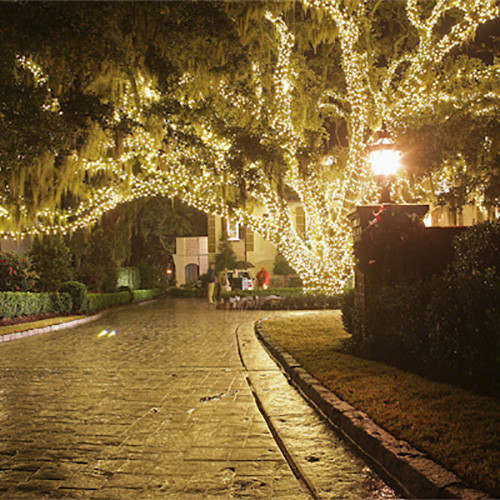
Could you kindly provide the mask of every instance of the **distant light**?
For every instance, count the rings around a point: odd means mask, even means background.
[[[427,227],[431,227],[432,225],[432,216],[430,212],[428,213],[427,213],[423,220],[425,226]]]
[[[98,335],[98,337],[102,337],[108,334],[108,330],[106,329],[102,330]]]

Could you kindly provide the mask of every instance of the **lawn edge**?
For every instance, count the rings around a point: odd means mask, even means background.
[[[93,315],[69,321],[65,321],[44,327],[30,329],[8,334],[0,335],[0,343],[6,342],[45,333],[71,328],[90,322],[97,320],[110,311],[118,311],[132,305],[145,305],[156,301],[159,299],[155,298],[154,299],[138,300],[122,306],[112,307],[101,311]]]
[[[17,332],[6,334],[0,336],[0,343],[6,342],[19,339],[41,334],[66,329],[97,320],[105,313],[101,312],[92,316],[88,316],[69,321],[65,321],[44,327],[34,328]]]
[[[372,463],[379,473],[412,498],[492,498],[486,493],[470,488],[458,476],[432,460],[405,441],[398,439],[375,423],[366,413],[358,410],[324,386],[308,372],[277,342],[267,334],[260,319],[254,326],[256,335],[272,358],[276,361],[291,383],[318,412],[334,427],[339,430]]]

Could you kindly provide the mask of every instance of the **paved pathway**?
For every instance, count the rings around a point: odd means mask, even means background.
[[[85,498],[186,498],[230,497],[243,498],[309,498],[309,490],[294,475],[256,404],[250,387],[254,387],[275,423],[282,419],[280,432],[287,447],[298,449],[296,462],[322,496],[356,498],[383,497],[392,495],[351,452],[307,410],[300,406],[301,398],[289,388],[251,335],[251,323],[266,314],[259,312],[217,311],[203,301],[177,299],[136,306],[108,314],[99,321],[68,330],[0,344],[0,498],[76,497]],[[305,433],[316,445],[305,450]],[[239,331],[239,350],[235,330],[242,322],[247,325]],[[316,464],[316,469],[307,469],[307,464]]]

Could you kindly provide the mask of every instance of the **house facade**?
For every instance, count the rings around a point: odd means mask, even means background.
[[[221,239],[225,234],[236,255],[236,261],[247,262],[249,271],[255,276],[263,266],[273,275],[274,264],[277,252],[275,245],[266,240],[258,233],[248,228],[235,224],[231,224],[225,219],[215,216],[209,215],[207,219],[207,236],[195,237],[176,238],[176,252],[173,257],[176,268],[176,279],[178,285],[188,284],[196,280],[198,276],[208,271],[209,263],[215,261],[215,256],[218,252]],[[306,224],[303,207],[297,203],[291,205],[292,214],[295,218],[296,229],[302,237],[306,237]],[[195,273],[196,265],[198,265],[198,274]]]

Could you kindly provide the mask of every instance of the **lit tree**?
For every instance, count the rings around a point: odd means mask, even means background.
[[[498,63],[488,64],[468,55],[467,49],[479,25],[499,16],[494,0],[381,2],[326,0],[305,0],[301,3],[203,4],[215,17],[201,37],[175,28],[175,21],[208,22],[187,7],[133,5],[132,35],[115,34],[114,43],[124,38],[129,45],[124,60],[133,55],[133,63],[112,70],[104,85],[102,67],[85,87],[108,97],[97,101],[113,108],[107,121],[93,120],[83,145],[74,145],[64,159],[65,169],[45,166],[43,172],[69,172],[80,180],[65,185],[77,197],[75,202],[43,208],[43,199],[29,208],[7,193],[3,197],[5,236],[70,231],[95,223],[105,211],[130,200],[161,195],[178,198],[191,206],[248,226],[273,242],[309,288],[341,291],[351,271],[350,230],[346,216],[357,203],[375,201],[375,191],[367,163],[366,147],[374,131],[384,125],[396,137],[406,138],[429,125],[442,133],[448,121],[462,115],[480,135],[484,157],[491,157],[493,137],[486,135],[498,109]],[[17,54],[17,66],[34,80],[32,89],[43,89],[46,112],[58,113],[59,105],[40,53],[38,63],[27,54]],[[410,176],[402,180],[401,193],[413,201],[430,189]],[[306,236],[297,233],[291,208],[291,200],[302,202],[307,222]],[[440,161],[452,169],[456,162],[466,163],[466,156],[453,148]],[[185,47],[168,43],[172,33],[181,37]],[[23,222],[21,229],[8,229],[18,222]],[[13,205],[21,216],[13,217]],[[262,217],[256,207],[265,209]]]

